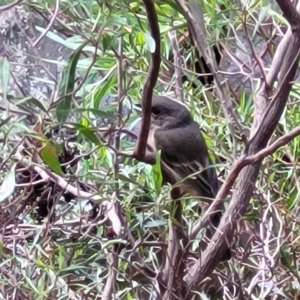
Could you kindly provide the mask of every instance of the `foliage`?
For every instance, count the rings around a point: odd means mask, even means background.
[[[54,22],[50,29],[36,25],[40,34],[70,51],[69,60],[49,62],[63,68],[62,75],[51,82],[54,89],[46,103],[29,93],[17,98],[9,87],[11,76],[9,57],[1,60],[1,77],[4,108],[0,119],[1,153],[0,226],[1,230],[0,251],[1,258],[0,279],[3,299],[49,299],[111,299],[103,297],[111,279],[115,278],[112,293],[116,299],[149,299],[155,291],[153,281],[141,266],[146,265],[157,272],[163,264],[169,237],[169,220],[176,223],[170,203],[170,186],[163,185],[159,165],[159,152],[153,166],[132,158],[138,133],[140,119],[134,105],[140,102],[152,50],[155,44],[150,35],[143,1],[38,1],[26,1],[22,6],[34,16],[41,15]],[[231,238],[232,259],[219,265],[204,288],[194,293],[201,299],[239,299],[242,295],[256,299],[296,299],[300,282],[298,268],[299,245],[298,238],[299,190],[299,136],[266,159],[263,163],[249,209],[238,225],[235,236]],[[262,37],[271,56],[261,57],[267,71],[279,41],[273,32],[265,30],[266,16],[274,32],[288,24],[276,6],[264,1],[253,1],[249,5],[223,0],[201,1],[209,43],[225,55],[219,63],[224,85],[248,137],[253,118],[253,94],[258,62],[245,40],[253,44],[257,55],[264,51],[255,37]],[[218,167],[219,178],[223,181],[244,147],[240,136],[236,136],[237,144],[232,139],[226,118],[214,89],[214,83],[204,84],[197,63],[200,57],[188,36],[187,23],[175,1],[155,1],[161,35],[161,71],[154,93],[174,96],[176,81],[174,69],[173,50],[168,33],[174,29],[181,49],[184,98],[194,118],[201,126],[212,158]],[[286,110],[274,135],[274,139],[299,125],[299,84],[295,82]],[[189,197],[183,200],[183,226],[188,233],[200,214],[196,200]],[[114,230],[118,220],[107,217],[111,200],[115,205],[116,215],[125,221],[118,235]],[[242,79],[236,75],[235,82],[230,81],[231,66],[227,64],[228,57],[238,63]],[[197,239],[191,242],[191,252],[196,250],[202,230]],[[246,62],[241,60],[237,49],[252,59]],[[126,226],[130,229],[133,237],[127,236]],[[241,37],[241,31],[246,32],[247,38]],[[195,263],[192,255],[188,264]],[[41,61],[47,62],[40,52]],[[72,194],[68,186],[75,187]],[[130,241],[136,240],[133,248]]]

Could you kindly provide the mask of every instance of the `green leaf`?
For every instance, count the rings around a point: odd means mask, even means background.
[[[157,151],[156,156],[156,164],[152,166],[152,176],[154,181],[155,187],[157,190],[161,188],[163,180],[161,170],[161,151]]]
[[[275,11],[271,8],[268,11],[268,15],[274,18],[274,20],[275,20],[282,23],[283,24],[287,26],[289,25],[288,20],[287,22],[286,18],[277,12]]]
[[[13,116],[10,116],[4,120],[0,122],[0,129],[2,127],[9,122],[12,117]]]
[[[86,137],[93,143],[97,145],[100,145],[101,143],[96,134],[88,127],[84,125],[76,123],[71,123],[78,131]]]
[[[81,112],[83,113],[88,112],[86,113],[90,112],[97,116],[105,118],[113,118],[114,116],[114,114],[101,110],[90,108],[81,108],[73,110],[76,112]]]
[[[58,260],[58,268],[59,270],[63,269],[64,265],[64,260],[65,262],[64,258],[63,247],[59,246],[58,249],[57,262]]]
[[[1,187],[0,188],[0,202],[4,201],[6,199],[13,193],[15,186],[15,172],[16,164],[14,164],[7,175],[6,176],[2,183]]]
[[[281,263],[288,269],[294,273],[294,271],[291,264],[292,258],[289,252],[289,248],[284,244],[280,247],[281,261]]]
[[[127,242],[126,240],[119,238],[120,239],[115,239],[107,241],[107,242],[102,245],[102,249],[105,249],[110,246],[118,244],[126,244]]]
[[[294,207],[298,202],[299,197],[299,193],[295,191],[295,192],[289,194],[288,200],[287,201],[287,205],[289,210],[292,210]]]
[[[41,157],[45,164],[50,167],[50,169],[54,172],[59,175],[64,175],[63,171],[62,171],[60,163],[58,158],[57,147],[54,145],[50,143],[49,142],[46,146],[41,149],[40,154]]]
[[[95,95],[94,96],[95,101],[94,106],[96,109],[99,108],[101,102],[104,96],[105,95],[106,95],[108,91],[116,85],[117,81],[117,77],[115,73],[111,73],[113,74],[106,80],[104,85],[96,91]]]
[[[7,100],[7,94],[9,79],[10,69],[10,65],[6,57],[2,57],[1,59],[0,57],[0,79],[1,79],[3,95],[5,103]]]
[[[132,178],[126,176],[122,174],[118,174],[118,179],[123,182],[130,183],[136,185],[138,185],[138,183],[135,176],[134,179],[130,179]]]
[[[163,3],[166,4],[167,4],[176,11],[180,12],[181,14],[181,8],[178,6],[177,5],[175,1],[171,0],[164,0]],[[155,4],[157,8],[158,7],[161,7],[162,5]]]
[[[103,49],[103,53],[104,55],[106,51],[112,48],[113,44],[115,43],[117,39],[117,35],[111,35],[107,33],[105,33],[102,38]]]
[[[168,222],[167,220],[151,220],[153,221],[148,221],[144,224],[144,228],[153,228],[161,226],[165,226],[169,223]]]
[[[43,34],[44,34],[46,30],[47,30],[46,35],[49,39],[51,39],[56,42],[64,45],[65,43],[65,39],[62,38],[57,34],[44,28],[39,26],[35,26],[35,29]]]
[[[63,98],[57,102],[56,106],[56,110],[57,118],[60,123],[64,123],[68,117],[69,113],[71,109],[72,99],[72,93],[74,90],[75,83],[76,69],[81,53],[82,49],[88,44],[88,40],[81,45],[76,50],[70,57],[68,64],[63,71],[61,77],[59,88],[59,92],[58,96]]]
[[[32,103],[33,105],[33,107],[37,107],[38,108],[42,111],[46,113],[48,113],[47,109],[46,109],[40,101],[35,98],[31,97],[24,97],[26,98],[21,98],[12,99],[15,101],[12,101],[15,105],[19,107],[25,111],[32,113],[32,107],[28,105],[28,103]]]

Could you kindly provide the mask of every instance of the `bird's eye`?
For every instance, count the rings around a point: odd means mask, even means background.
[[[156,116],[160,114],[160,110],[156,107],[152,107],[151,111],[153,115],[154,114]]]

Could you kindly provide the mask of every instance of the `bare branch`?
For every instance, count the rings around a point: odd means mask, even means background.
[[[146,151],[147,141],[150,128],[151,118],[151,106],[153,91],[158,77],[160,65],[160,34],[157,16],[155,9],[154,2],[151,0],[143,0],[146,10],[149,27],[151,36],[155,43],[155,49],[153,53],[151,53],[151,58],[148,77],[147,78],[144,86],[142,100],[142,121],[141,128],[134,155],[138,159],[143,159],[145,155]]]
[[[114,253],[113,246],[111,246],[110,249],[111,253],[108,254],[107,262],[108,266],[108,273],[106,282],[105,286],[103,290],[102,297],[103,300],[108,300],[112,299],[112,295],[116,294],[115,293],[115,286],[117,271],[116,273],[118,262],[117,255],[118,254]]]
[[[203,13],[198,1],[192,0],[189,1],[190,5],[190,9],[186,6],[183,0],[176,0],[176,2],[180,8],[181,8],[190,28],[193,36],[195,40],[197,46],[199,50],[203,56],[211,72],[214,77],[216,88],[222,107],[225,116],[228,122],[228,124],[231,134],[231,136],[234,142],[234,146],[236,149],[236,139],[235,134],[234,125],[237,126],[241,138],[246,145],[246,136],[244,132],[243,128],[238,117],[233,108],[230,100],[226,94],[223,87],[221,83],[222,79],[220,75],[217,71],[217,64],[210,47],[206,37],[204,25],[204,20]]]
[[[21,3],[22,2],[24,1],[22,0],[18,0],[14,2],[9,4],[3,5],[0,7],[0,12],[3,11],[9,10],[13,8],[15,6]]]
[[[168,33],[169,38],[171,42],[173,52],[174,62],[175,80],[175,84],[176,96],[183,104],[184,100],[182,84],[182,68],[183,64],[182,59],[180,52],[179,45],[176,35],[176,31],[172,31]]]
[[[295,27],[298,29],[299,29],[300,20],[300,16],[293,5],[292,5],[291,1],[280,0],[276,0],[284,15],[284,16],[288,21],[292,27],[292,28]]]
[[[278,46],[275,54],[271,64],[269,72],[266,77],[266,81],[261,81],[258,86],[257,90],[254,97],[254,116],[253,125],[251,129],[251,137],[254,135],[259,123],[263,119],[263,115],[266,110],[269,99],[270,93],[274,84],[275,80],[277,79],[280,72],[280,68],[282,67],[282,57],[285,57],[285,54],[288,50],[289,42],[292,37],[292,32],[290,27],[287,32],[284,36],[281,42]]]
[[[231,201],[222,219],[218,229],[202,256],[189,271],[185,278],[189,289],[199,285],[205,277],[210,274],[220,260],[227,247],[227,240],[233,233],[237,221],[245,212],[249,203],[259,171],[263,155],[255,157],[254,163],[243,169],[242,160],[237,162],[233,170],[242,170],[239,175],[239,179]],[[300,51],[300,29],[292,31],[292,38],[288,41],[289,47],[284,59],[279,77],[279,83],[272,100],[269,104],[263,118],[254,135],[245,148],[243,154],[244,158],[258,153],[265,148],[280,118],[286,104],[291,87],[291,82],[294,78],[297,69]],[[217,201],[228,194],[228,187],[224,183],[217,196]],[[228,177],[231,187],[238,173],[238,172],[231,172]],[[299,128],[297,128],[290,137],[298,133]],[[279,147],[286,137],[278,142]],[[265,155],[269,152],[265,150]],[[288,42],[284,40],[281,42]]]
[[[263,149],[255,154],[247,156],[241,157],[235,164],[227,177],[220,190],[217,196],[217,199],[224,199],[228,196],[229,192],[233,185],[240,172],[245,166],[257,163],[266,157],[272,154],[295,138],[296,136],[300,135],[300,125],[290,132],[286,134],[279,138],[269,146],[267,148]],[[208,209],[200,220],[194,224],[190,236],[191,240],[195,239],[200,229],[208,225],[210,221],[210,216],[213,212],[218,210],[222,204],[222,200],[215,200],[214,202]]]
[[[173,287],[175,279],[175,273],[177,260],[177,257],[179,249],[179,239],[177,235],[176,228],[177,227],[173,224],[171,218],[169,221],[168,251],[167,250],[166,264],[164,268],[163,274],[164,276],[164,281],[167,285],[167,288],[163,298],[165,300],[172,299]]]
[[[60,1],[58,0],[56,0],[55,10],[50,22],[49,23],[47,26],[47,28],[45,30],[40,36],[33,44],[34,49],[40,42],[43,38],[50,30],[53,24],[54,23],[59,11]]]

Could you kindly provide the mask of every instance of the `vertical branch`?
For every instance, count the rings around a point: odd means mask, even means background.
[[[157,16],[155,9],[154,2],[151,0],[142,0],[145,6],[151,37],[153,38],[155,45],[155,49],[151,54],[151,58],[149,70],[147,78],[144,87],[142,97],[142,121],[141,128],[139,136],[135,150],[134,155],[137,159],[143,159],[145,156],[147,141],[149,133],[151,120],[151,106],[153,91],[158,77],[160,65],[160,34]]]
[[[118,60],[118,102],[117,113],[116,130],[114,134],[114,138],[113,142],[114,144],[114,148],[119,152],[120,144],[120,130],[119,130],[122,125],[122,115],[124,94],[123,91],[123,52],[122,45],[123,47],[122,36],[119,40],[118,55],[117,54]],[[103,292],[102,299],[111,299],[111,298],[115,291],[116,275],[118,274],[116,273],[118,262],[118,253],[116,253],[118,250],[115,251],[115,247],[114,245],[108,248],[109,253],[107,261],[108,267],[108,274],[107,278]],[[120,196],[120,187],[118,181],[119,166],[118,157],[117,153],[115,151],[114,156],[114,164],[113,168],[114,170],[115,190],[113,199],[111,200],[111,204],[114,208],[118,216],[121,216],[121,208],[118,200]],[[121,227],[125,226],[124,221]]]
[[[198,49],[203,56],[210,70],[213,75],[216,88],[221,103],[222,109],[226,118],[228,122],[228,126],[230,131],[233,142],[235,148],[237,147],[234,126],[236,126],[239,132],[239,134],[245,145],[247,142],[246,136],[241,123],[238,116],[235,111],[230,100],[226,94],[222,85],[222,79],[220,75],[217,71],[217,66],[215,58],[212,52],[208,42],[206,36],[203,13],[198,1],[194,0],[189,0],[190,8],[188,8],[183,0],[176,0],[176,2],[181,9],[186,19]]]
[[[190,268],[185,278],[188,289],[192,289],[199,285],[215,268],[226,248],[227,238],[232,236],[237,221],[245,212],[249,204],[261,165],[262,157],[246,167],[240,172],[238,181],[230,203],[222,219],[217,232],[214,235],[210,243],[200,259]],[[278,123],[286,104],[292,85],[291,83],[295,76],[298,67],[298,63],[300,55],[300,27],[292,30],[291,40],[282,39],[281,43],[288,43],[288,47],[282,62],[278,78],[278,85],[268,106],[264,113],[260,123],[248,144],[245,148],[242,155],[246,158],[256,154],[267,146],[267,144],[274,130]],[[296,20],[292,20],[291,24],[300,24],[300,15],[298,15]],[[282,10],[286,6],[291,6],[291,2],[285,1],[282,6]],[[216,198],[218,201],[223,191],[222,187]],[[252,127],[256,126],[253,122]]]
[[[109,250],[112,252],[108,254],[107,265],[108,263],[108,274],[105,286],[103,290],[102,299],[104,300],[108,300],[112,299],[112,295],[114,295],[116,290],[115,287],[117,271],[117,253],[114,252],[114,246],[111,246]]]
[[[117,120],[116,125],[117,129],[115,133],[114,140],[114,148],[118,151],[119,151],[120,145],[120,129],[122,125],[122,119],[123,101],[124,97],[123,88],[123,54],[122,47],[123,43],[122,38],[122,36],[119,40],[118,57],[118,99],[117,116]],[[114,153],[114,170],[115,188],[116,196],[119,200],[119,185],[117,180],[119,169],[118,157],[117,153]]]
[[[172,31],[168,33],[168,34],[172,47],[174,60],[175,86],[175,93],[177,98],[183,103],[184,101],[183,91],[182,84],[182,78],[183,74],[182,73],[182,68],[181,70],[183,63],[182,58],[180,53],[179,44],[176,35],[176,31]]]

